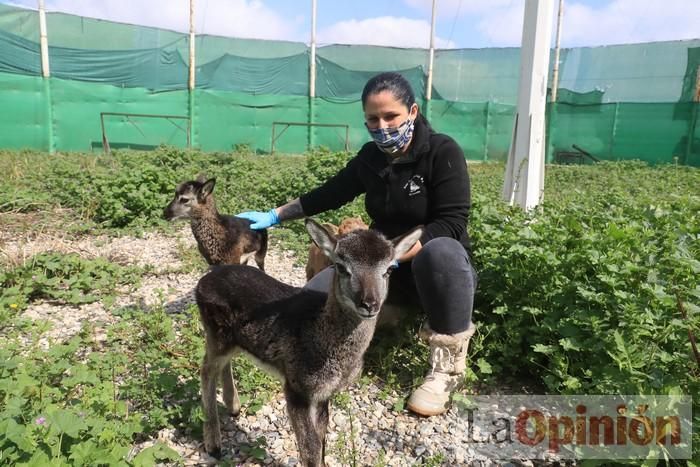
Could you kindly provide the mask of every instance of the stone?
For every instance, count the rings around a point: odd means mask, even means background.
[[[333,418],[335,425],[340,430],[342,430],[346,428],[348,424],[348,419],[341,413],[337,413]]]
[[[426,437],[431,435],[435,432],[433,423],[424,423],[421,427],[419,432],[421,436]]]
[[[454,456],[455,460],[458,464],[462,464],[466,462],[467,457],[467,453],[465,449],[461,447],[456,447],[454,451]]]

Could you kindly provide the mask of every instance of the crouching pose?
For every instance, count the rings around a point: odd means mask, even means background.
[[[391,238],[402,234],[419,225],[425,225],[418,244],[398,259],[398,268],[392,275],[387,303],[391,303],[394,297],[413,297],[428,316],[419,334],[429,344],[431,370],[421,385],[410,395],[407,406],[416,413],[426,416],[441,414],[448,409],[451,394],[464,379],[468,342],[475,329],[471,319],[477,276],[472,264],[467,225],[470,206],[470,184],[464,153],[452,138],[434,131],[425,117],[421,115],[410,85],[399,73],[383,73],[370,79],[363,90],[362,97],[365,124],[373,141],[366,143],[342,170],[319,187],[282,206],[263,212],[246,212],[238,215],[254,222],[252,229],[263,229],[283,221],[313,215],[342,206],[365,193],[365,207],[372,222],[370,227]],[[329,291],[333,272],[329,268],[316,275],[306,286],[308,290]]]

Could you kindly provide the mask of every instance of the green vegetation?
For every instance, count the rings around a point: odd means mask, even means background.
[[[473,361],[469,378],[486,388],[506,384],[525,384],[555,394],[700,394],[700,368],[691,349],[688,330],[700,339],[700,171],[694,168],[626,163],[549,167],[543,205],[529,214],[507,206],[500,199],[503,165],[471,164],[473,208],[469,226],[480,280],[474,321],[480,325],[470,353]],[[121,310],[120,322],[110,328],[105,342],[96,342],[88,329],[67,343],[52,342],[47,349],[39,343],[43,325],[22,320],[18,313],[37,297],[74,304],[100,300],[108,302],[118,287],[135,285],[143,271],[100,260],[47,252],[20,265],[0,263],[0,463],[14,463],[90,465],[97,457],[115,465],[145,465],[175,455],[161,444],[130,458],[129,447],[165,427],[177,427],[198,438],[201,415],[198,401],[197,368],[203,349],[194,308],[188,316],[172,317],[160,311]],[[74,154],[0,153],[0,169],[6,175],[0,188],[0,212],[51,213],[57,208],[69,209],[81,223],[115,235],[166,226],[160,217],[177,183],[201,173],[217,177],[216,199],[221,212],[268,209],[312,188],[344,165],[350,155],[318,151],[301,158],[189,152],[164,148],[151,153],[117,152],[111,157]],[[425,370],[426,349],[413,337],[420,318],[405,321],[404,332],[378,337],[368,356],[365,375],[405,394]],[[279,386],[241,362],[238,375],[248,411],[255,411]],[[300,222],[272,230],[272,239],[297,252],[301,263],[309,241]],[[320,219],[335,222],[348,215],[365,216],[361,199]],[[700,457],[700,405],[695,401],[695,455]],[[262,442],[250,446],[251,456],[261,455],[265,448]]]

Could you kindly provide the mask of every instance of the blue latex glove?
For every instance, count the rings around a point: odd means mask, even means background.
[[[268,228],[278,224],[279,223],[279,219],[274,209],[269,210],[271,211],[266,212],[250,211],[241,213],[236,215],[236,217],[247,219],[253,222],[250,227],[255,230],[259,230]]]
[[[399,263],[398,260],[393,260],[389,268],[396,269],[399,267]]]

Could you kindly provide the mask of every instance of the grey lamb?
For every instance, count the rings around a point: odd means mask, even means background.
[[[336,271],[329,294],[289,286],[250,266],[216,266],[199,281],[195,292],[206,337],[206,351],[201,370],[201,387],[204,412],[204,438],[206,451],[218,458],[221,454],[221,438],[216,400],[216,381],[221,376],[223,383],[223,398],[228,411],[235,416],[239,413],[240,404],[231,369],[231,358],[238,352],[248,353],[258,364],[282,377],[288,413],[296,438],[302,466],[324,466],[325,438],[329,414],[329,400],[333,394],[356,379],[361,372],[363,356],[373,336],[378,314],[387,294],[389,277],[393,262],[412,248],[422,233],[422,228],[416,228],[395,240],[388,240],[375,230],[355,231],[336,238],[313,220],[306,219],[306,228],[314,242],[332,262]]]

